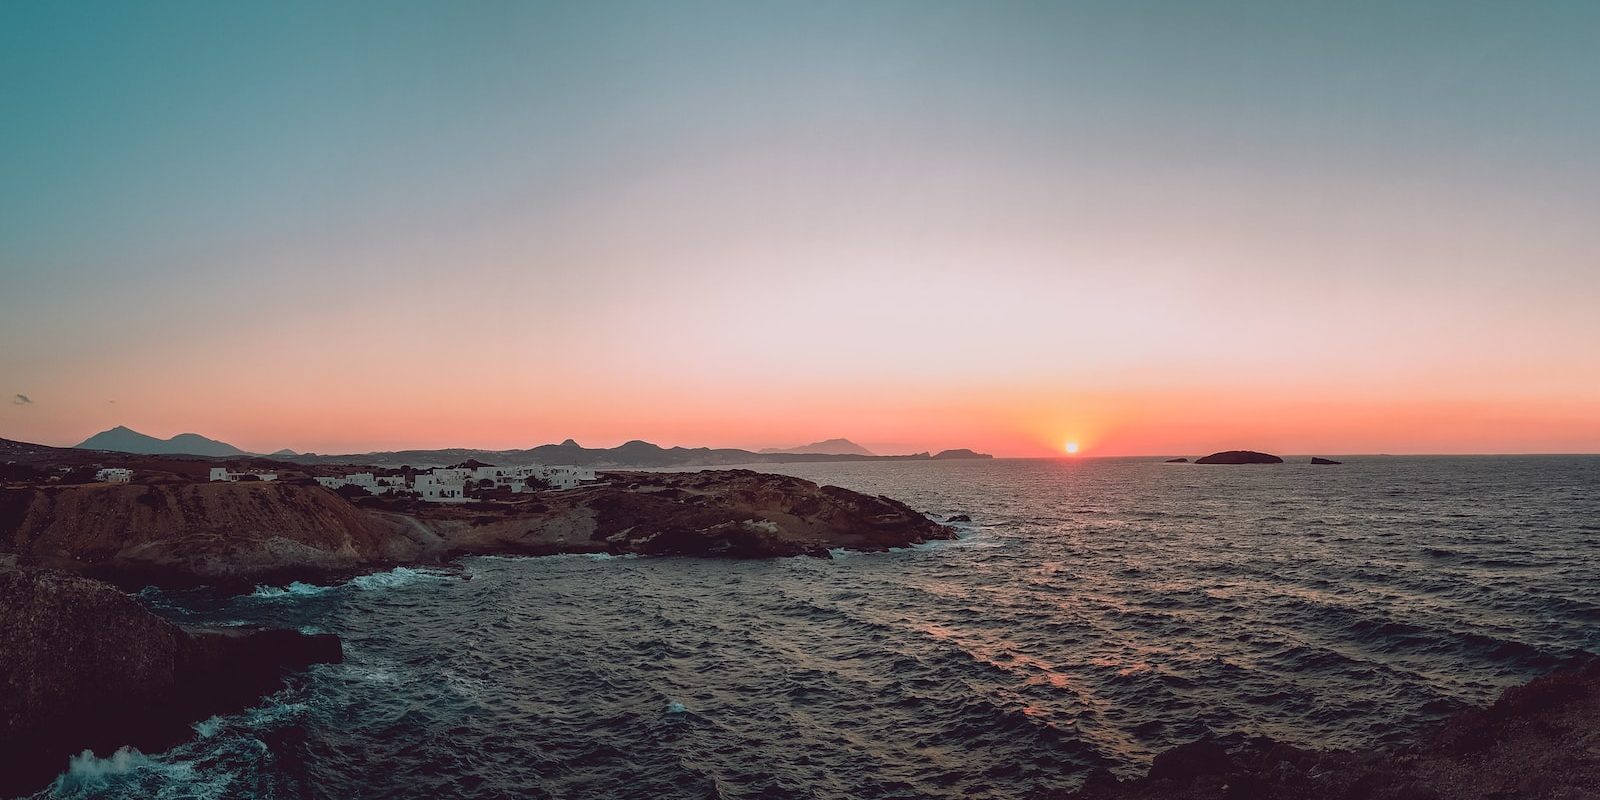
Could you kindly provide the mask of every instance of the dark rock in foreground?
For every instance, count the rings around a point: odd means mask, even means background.
[[[1318,457],[1313,457],[1310,461],[1311,464],[1316,465],[1338,465],[1343,463],[1339,461]]]
[[[1230,465],[1245,464],[1276,464],[1283,463],[1283,459],[1277,456],[1256,451],[1240,450],[1219,452],[1195,460],[1195,464],[1226,464]]]
[[[951,516],[946,519],[946,523],[969,523],[972,521],[970,516],[966,514],[957,514]]]
[[[1041,794],[1059,800],[1450,800],[1575,800],[1600,797],[1600,660],[1582,669],[1551,675],[1505,691],[1491,707],[1460,713],[1414,744],[1386,751],[1319,751],[1300,749],[1263,736],[1229,745],[1203,739],[1158,754],[1146,777],[1119,782],[1105,771],[1096,771],[1077,792]]]
[[[1165,463],[1189,463],[1189,459],[1182,457],[1167,459]]]
[[[339,638],[284,630],[187,631],[148,612],[138,602],[107,584],[54,572],[0,567],[0,797],[39,789],[67,767],[68,758],[86,749],[105,755],[122,746],[161,750],[190,736],[192,723],[213,715],[242,709],[281,687],[285,673],[314,663],[342,661]]]

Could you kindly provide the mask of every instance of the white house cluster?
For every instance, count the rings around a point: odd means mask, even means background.
[[[468,485],[490,480],[495,488],[506,488],[517,494],[531,490],[527,479],[534,478],[555,489],[569,489],[596,478],[593,469],[583,467],[530,465],[511,467],[480,466],[476,467],[437,468],[413,475],[409,489],[417,493],[422,500],[432,502],[467,502],[466,491]],[[356,486],[378,495],[408,489],[404,476],[379,476],[365,472],[336,477],[317,477],[317,482],[326,488],[337,489],[346,486]]]

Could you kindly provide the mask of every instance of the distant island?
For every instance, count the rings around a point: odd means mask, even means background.
[[[833,438],[806,445],[788,448],[764,448],[756,452],[763,455],[778,454],[816,454],[839,455],[875,456],[870,450],[845,438]]]
[[[1196,459],[1194,463],[1199,464],[1226,464],[1230,465],[1245,464],[1278,464],[1283,463],[1283,459],[1278,456],[1260,452],[1247,450],[1233,450],[1215,453]]]
[[[282,449],[270,455],[275,460],[302,465],[354,464],[389,467],[410,466],[445,466],[471,460],[489,463],[521,463],[616,468],[632,468],[747,465],[769,463],[881,460],[989,459],[993,456],[963,448],[903,455],[876,455],[846,439],[833,439],[783,451],[753,451],[735,448],[667,448],[642,440],[633,440],[612,448],[586,448],[569,438],[558,444],[547,444],[525,449],[493,450],[469,448],[455,448],[324,455]],[[122,426],[89,437],[74,449],[153,455],[186,455],[220,457],[243,457],[255,455],[229,444],[195,434],[181,434],[165,441]],[[834,448],[853,449],[860,452],[823,452]]]

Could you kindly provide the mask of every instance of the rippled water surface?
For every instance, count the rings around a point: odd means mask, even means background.
[[[265,623],[334,632],[345,638],[347,664],[320,667],[256,709],[198,724],[195,741],[163,754],[78,759],[48,795],[138,797],[1016,797],[1039,787],[1073,787],[1093,764],[1138,773],[1154,752],[1204,733],[1262,732],[1312,746],[1357,746],[1401,738],[1435,718],[1600,646],[1600,457],[1370,458],[1335,466],[1206,467],[1135,460],[1023,461],[781,465],[770,469],[900,499],[934,515],[969,514],[974,523],[963,539],[888,553],[741,562],[664,558],[474,558],[452,571],[396,570],[333,587],[265,587],[246,598],[142,594],[157,610],[185,623]]]

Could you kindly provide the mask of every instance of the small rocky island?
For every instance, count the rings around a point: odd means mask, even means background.
[[[1278,464],[1283,463],[1283,459],[1275,455],[1249,450],[1233,450],[1214,453],[1197,459],[1193,463],[1202,464],[1239,465],[1244,464]]]
[[[1319,457],[1312,457],[1310,463],[1314,465],[1338,465],[1343,463],[1340,461]]]

